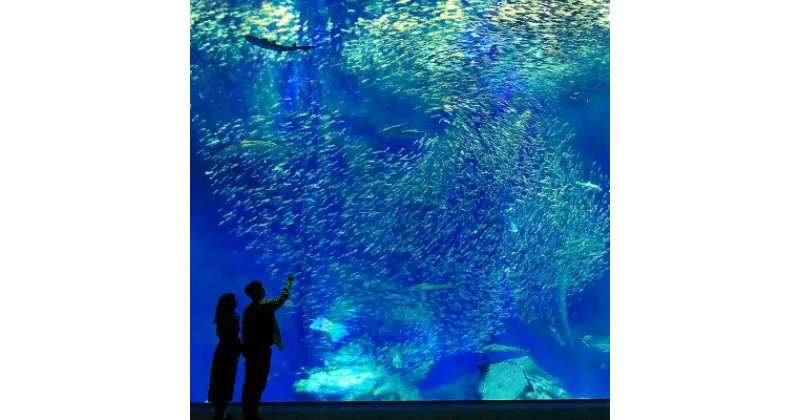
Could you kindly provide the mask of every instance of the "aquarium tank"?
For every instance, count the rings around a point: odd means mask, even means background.
[[[286,349],[273,349],[271,372],[262,402],[608,399],[609,395],[609,2],[598,0],[191,0],[191,402],[207,400],[210,367],[217,340],[213,318],[218,297],[226,292],[237,294],[240,314],[249,301],[243,290],[250,281],[262,280],[268,297],[277,297],[290,272],[297,277],[287,303],[276,312]],[[234,401],[240,401],[244,369],[240,359]]]

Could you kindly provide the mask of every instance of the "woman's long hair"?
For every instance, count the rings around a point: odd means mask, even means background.
[[[216,314],[213,322],[217,323],[223,319],[232,315],[236,317],[235,308],[236,302],[236,298],[234,293],[227,293],[220,296],[216,309]]]

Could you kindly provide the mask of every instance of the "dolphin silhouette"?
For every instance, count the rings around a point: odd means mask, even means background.
[[[262,39],[249,35],[245,35],[245,39],[250,43],[258,47],[275,51],[281,53],[285,51],[308,50],[316,48],[313,45],[309,46],[299,46],[295,43],[291,46],[277,44],[277,39],[271,41],[267,39]]]

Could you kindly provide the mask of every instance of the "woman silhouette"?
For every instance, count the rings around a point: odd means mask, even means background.
[[[216,323],[216,334],[219,339],[212,361],[208,396],[208,401],[215,404],[215,420],[221,420],[227,418],[226,409],[228,403],[232,400],[238,362],[241,349],[241,342],[239,338],[239,317],[235,312],[237,301],[234,293],[228,293],[221,296],[218,301],[214,323]]]

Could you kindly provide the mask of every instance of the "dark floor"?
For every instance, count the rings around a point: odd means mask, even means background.
[[[368,420],[501,420],[535,419],[540,420],[604,420],[610,418],[610,407],[609,400],[573,400],[569,401],[519,401],[429,402],[375,403],[286,403],[262,404],[259,412],[262,420],[346,420],[353,419]],[[191,420],[204,420],[213,418],[213,407],[209,404],[191,404]],[[234,404],[229,409],[229,414],[238,419],[242,419],[239,404]]]

